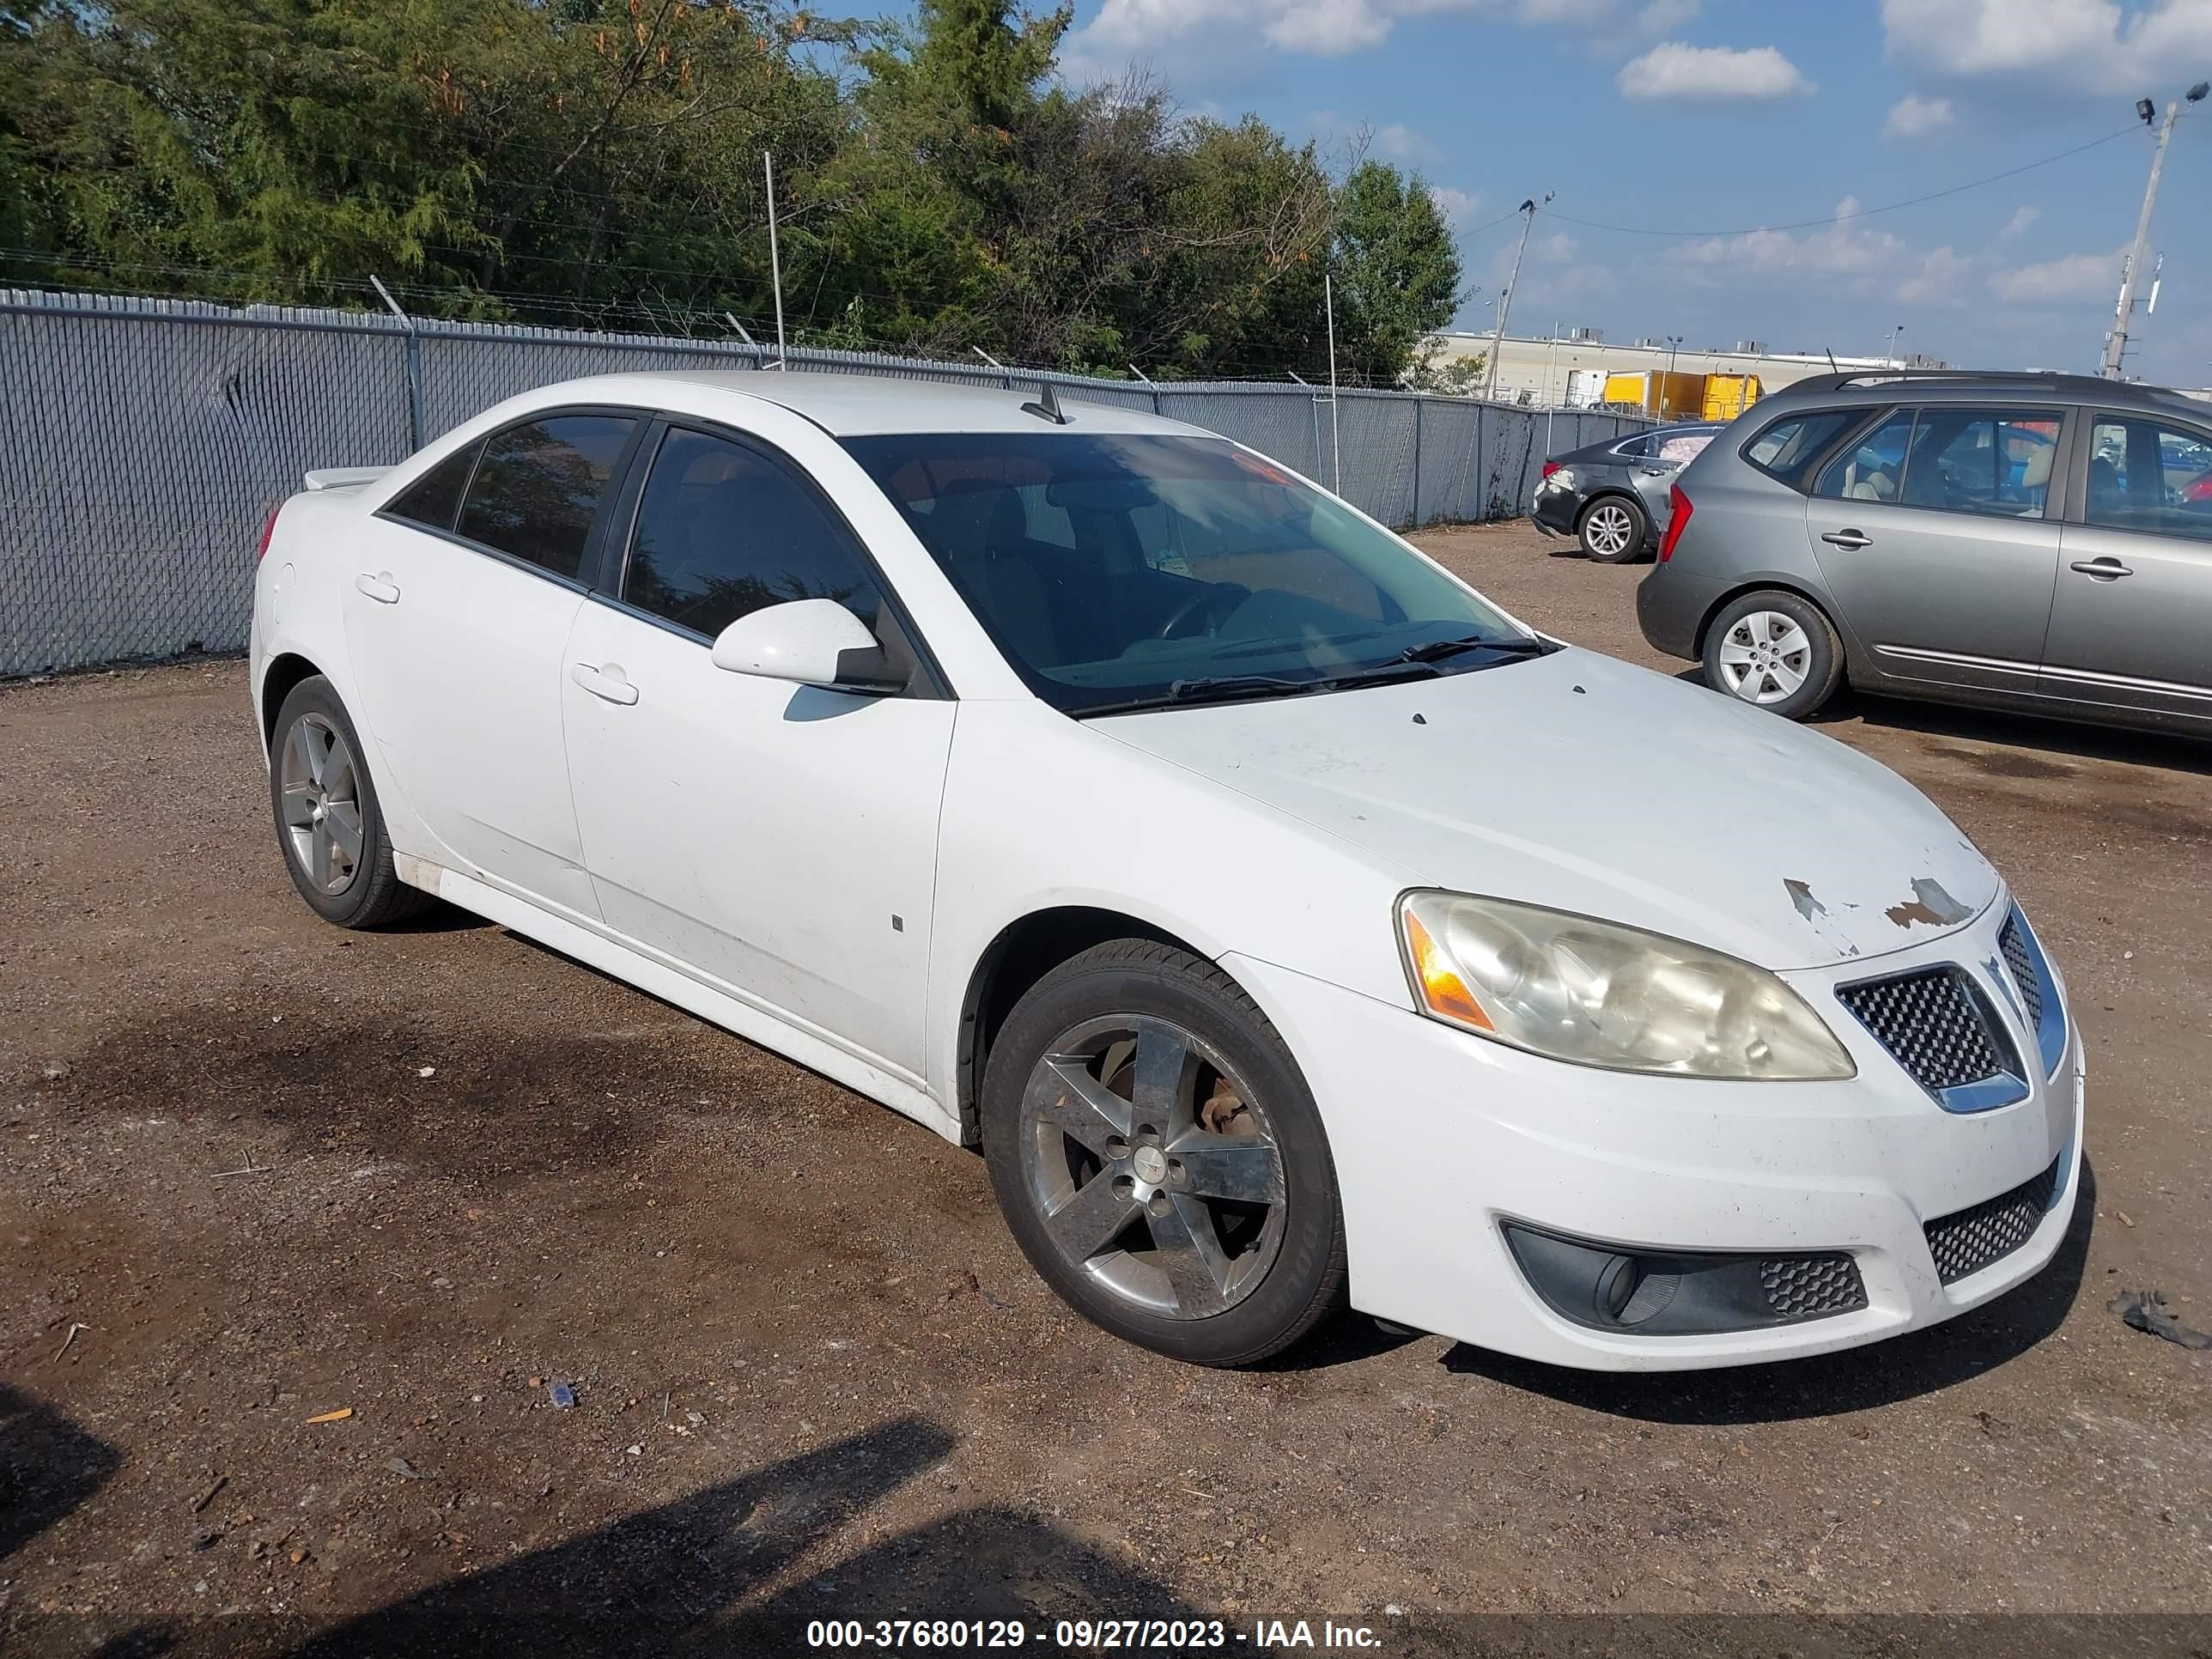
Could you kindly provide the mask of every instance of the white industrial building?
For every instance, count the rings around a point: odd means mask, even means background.
[[[1572,328],[1550,337],[1506,337],[1500,349],[1495,393],[1500,399],[1545,406],[1589,406],[1600,401],[1607,375],[1649,374],[1656,386],[1662,376],[1756,375],[1763,392],[1770,392],[1809,375],[1830,371],[1831,357],[1825,352],[1782,352],[1754,339],[1738,342],[1733,348],[1672,346],[1664,339],[1640,339],[1630,343],[1608,343],[1599,329]],[[1437,367],[1487,353],[1492,342],[1489,334],[1449,331],[1433,337],[1441,350],[1435,360]],[[1832,360],[1837,369],[1949,367],[1942,361],[1917,354],[1893,357],[1835,354]]]

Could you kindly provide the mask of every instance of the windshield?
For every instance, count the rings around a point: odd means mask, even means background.
[[[880,485],[1032,689],[1058,708],[1078,714],[1203,697],[1280,696],[1332,688],[1358,678],[1459,672],[1498,665],[1529,637],[1401,543],[1292,476],[1224,441],[1169,436],[1044,433],[908,434],[847,439],[845,447]],[[1502,641],[1506,650],[1449,649],[1447,641]]]

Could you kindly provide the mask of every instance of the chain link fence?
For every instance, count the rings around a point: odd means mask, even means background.
[[[254,544],[268,512],[311,468],[386,465],[507,397],[578,375],[662,368],[758,370],[778,361],[774,349],[728,342],[439,322],[357,313],[0,289],[0,678],[202,652],[238,652],[246,641]],[[1271,383],[1141,383],[828,350],[792,349],[789,368],[1028,388],[1050,381],[1066,402],[1095,401],[1151,410],[1246,443],[1340,492],[1379,520],[1400,528],[1510,517],[1524,510],[1545,458],[1647,424],[1633,416],[1582,410],[1552,411],[1396,392],[1341,391]]]

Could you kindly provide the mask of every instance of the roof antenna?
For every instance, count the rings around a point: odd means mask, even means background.
[[[1037,398],[1019,406],[1022,412],[1031,414],[1056,425],[1071,424],[1071,419],[1060,409],[1053,386],[1048,383],[1040,383]]]
[[[1832,348],[1824,347],[1824,351],[1829,362],[1832,373],[1839,373],[1833,356]]]

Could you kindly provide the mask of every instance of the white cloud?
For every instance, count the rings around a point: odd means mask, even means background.
[[[1430,196],[1448,222],[1455,228],[1463,228],[1473,220],[1484,198],[1480,192],[1465,191],[1448,186],[1431,186]]]
[[[1947,245],[1932,250],[1922,258],[1918,270],[1899,283],[1894,295],[1901,303],[1954,306],[1965,303],[1964,284],[1974,269],[1974,261]]]
[[[1338,56],[1373,47],[1387,39],[1401,19],[1450,13],[1469,13],[1528,25],[1585,27],[1613,21],[1631,0],[1103,0],[1097,16],[1066,38],[1061,55],[1063,74],[1077,82],[1112,76],[1132,60],[1147,60],[1172,50],[1183,64],[1195,52],[1249,52],[1255,37],[1279,50],[1316,56]],[[1652,0],[1649,9],[1692,15],[1696,0]]]
[[[1664,43],[1623,66],[1616,79],[1623,95],[1639,100],[1698,99],[1741,100],[1771,100],[1815,89],[1784,53],[1771,46],[1741,49],[1693,46],[1676,41]]]
[[[1392,123],[1381,127],[1373,135],[1374,146],[1387,156],[1412,162],[1435,161],[1442,159],[1443,152],[1436,143],[1402,124]]]
[[[2046,262],[1993,272],[1990,288],[2000,300],[2014,304],[2053,304],[2116,297],[2121,279],[2121,266],[2126,252],[2125,247],[2108,252],[2073,254]]]
[[[1699,286],[1718,286],[1743,276],[1816,275],[1863,283],[1902,265],[1911,256],[1907,246],[1893,234],[1864,229],[1856,221],[1848,220],[1802,234],[1768,229],[1687,242],[1662,255],[1660,262],[1676,268]],[[1836,205],[1838,216],[1857,213],[1861,204],[1848,196]]]
[[[1884,126],[1884,137],[1893,139],[1916,139],[1950,124],[1954,117],[1951,101],[1947,98],[1929,98],[1908,94],[1890,108]]]
[[[2016,210],[1998,233],[1999,241],[2013,241],[2024,234],[2041,216],[2043,210],[2039,206],[2024,205]]]
[[[1638,14],[1638,26],[1641,32],[1651,37],[1670,33],[1698,15],[1701,10],[1700,0],[1650,0]]]
[[[2079,96],[2138,92],[2144,85],[2163,85],[2181,75],[2193,78],[2212,58],[2212,0],[2154,0],[2125,8],[2116,0],[1881,0],[1887,54],[1917,80],[1930,77],[2023,82]]]

